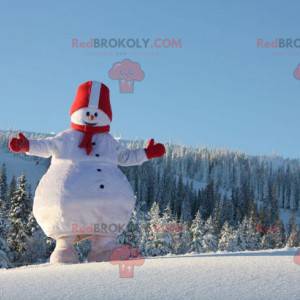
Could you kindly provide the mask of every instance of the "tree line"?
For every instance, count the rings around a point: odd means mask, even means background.
[[[220,150],[209,150],[205,148],[194,149],[182,146],[168,145],[166,157],[147,162],[140,166],[121,169],[129,179],[136,196],[136,206],[126,230],[119,237],[120,243],[126,243],[139,248],[143,255],[161,255],[169,253],[180,254],[191,252],[228,251],[252,250],[299,246],[299,234],[297,220],[300,197],[300,165],[298,160],[283,159],[279,157],[266,157],[248,156],[242,153]],[[5,164],[0,171],[0,264],[5,267],[47,261],[55,242],[45,236],[32,216],[32,191],[25,175],[12,179],[8,182]],[[85,241],[76,246],[82,260],[84,260],[90,244]],[[142,142],[124,142],[126,146],[133,148],[144,146]],[[288,221],[283,218],[283,212],[291,216]],[[37,163],[34,167],[40,167]]]

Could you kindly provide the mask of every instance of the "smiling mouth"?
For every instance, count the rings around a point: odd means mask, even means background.
[[[85,124],[90,126],[94,126],[98,124],[96,123],[91,123],[84,121]]]

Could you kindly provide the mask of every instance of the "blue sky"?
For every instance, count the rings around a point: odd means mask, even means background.
[[[43,132],[58,132],[70,126],[68,112],[79,83],[92,79],[105,82],[110,87],[114,118],[111,131],[125,138],[155,138],[164,142],[169,141],[195,146],[223,147],[253,154],[280,154],[286,157],[300,157],[300,140],[298,136],[300,125],[300,81],[293,78],[293,71],[300,62],[300,49],[261,49],[256,46],[257,37],[269,41],[278,38],[299,38],[299,20],[300,2],[290,0],[288,5],[281,1],[177,1],[58,1],[54,2],[28,1],[3,1],[0,13],[1,42],[0,55],[1,108],[0,113],[0,129],[9,128]],[[182,48],[151,49],[75,49],[70,45],[74,37],[86,42],[91,38],[148,38],[152,41],[157,38],[181,38]],[[138,62],[145,73],[145,80],[135,83],[134,94],[119,93],[118,82],[109,78],[108,71],[114,63],[127,58]]]

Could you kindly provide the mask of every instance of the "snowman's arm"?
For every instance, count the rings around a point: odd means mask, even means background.
[[[146,161],[148,160],[144,149],[128,149],[119,145],[117,148],[118,156],[118,165],[123,166],[129,166],[140,165]]]
[[[57,150],[56,143],[56,138],[54,137],[48,137],[50,138],[38,139],[33,139],[29,140],[29,151],[25,153],[28,155],[29,155],[47,158],[50,157],[55,154],[56,150]]]

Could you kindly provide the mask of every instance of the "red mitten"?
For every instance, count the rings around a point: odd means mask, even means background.
[[[146,155],[148,159],[150,159],[163,156],[165,153],[166,152],[165,147],[163,144],[159,143],[155,143],[154,139],[151,139],[148,143],[147,148],[145,148]]]
[[[21,133],[20,132],[18,138],[14,138],[10,139],[9,143],[8,145],[11,152],[20,153],[24,153],[29,151],[29,140]]]

